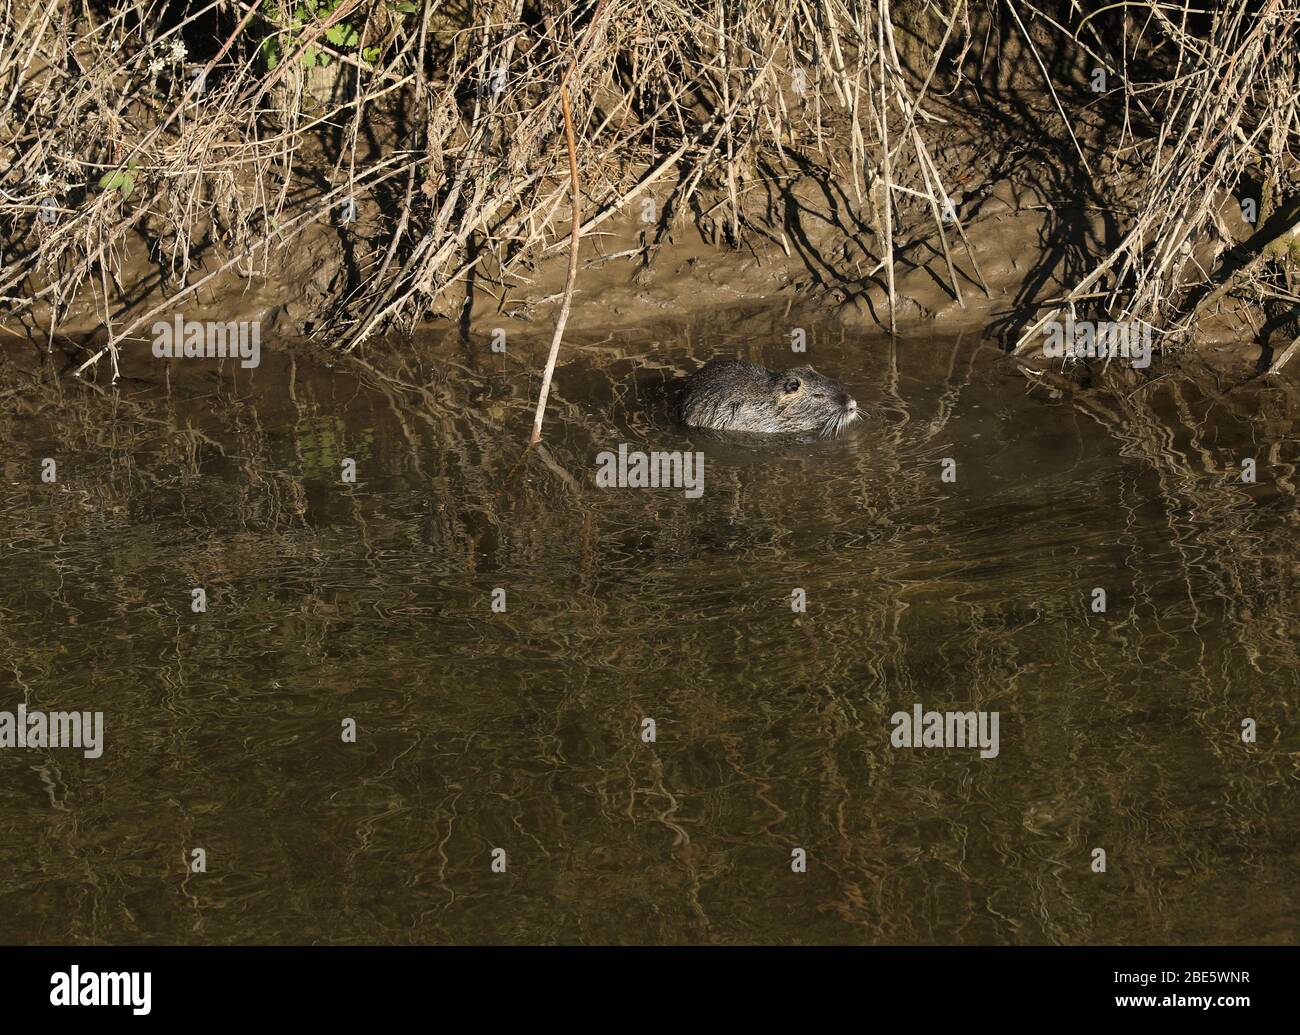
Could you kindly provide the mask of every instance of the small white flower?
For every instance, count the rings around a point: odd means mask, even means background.
[[[165,59],[161,58],[154,58],[149,65],[149,71],[152,75],[162,71],[166,67],[167,63]]]
[[[52,174],[48,173],[42,173],[35,176],[35,181],[38,187],[44,188],[49,186],[53,179]]]
[[[174,39],[171,43],[170,56],[173,61],[183,61],[187,55],[187,50],[183,41],[179,39]]]

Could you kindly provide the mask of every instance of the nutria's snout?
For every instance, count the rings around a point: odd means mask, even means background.
[[[745,361],[713,360],[683,382],[678,404],[678,417],[685,425],[714,430],[764,433],[817,432],[824,436],[838,434],[861,415],[856,402],[841,386],[807,366],[777,372]]]

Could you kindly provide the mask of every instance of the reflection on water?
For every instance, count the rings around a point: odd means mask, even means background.
[[[427,343],[362,367],[264,351],[260,369],[130,364],[116,394],[5,374],[0,610],[0,709],[91,709],[105,712],[104,757],[65,750],[0,750],[0,941],[244,942],[1033,943],[1288,942],[1297,928],[1297,563],[1294,424],[1242,417],[1172,377],[1135,392],[1052,398],[972,342],[885,343],[816,330],[807,357],[781,356],[785,325],[728,319],[715,326],[567,347],[548,418],[546,448],[518,465],[540,367],[536,348]],[[666,420],[666,383],[716,353],[791,365],[809,358],[873,413],[844,439],[757,446],[680,432]],[[706,492],[595,488],[595,455],[624,442],[637,449],[702,449]],[[890,747],[891,714],[924,708],[998,711],[1001,753]],[[58,458],[58,484],[40,483],[41,458]],[[1235,476],[1243,456],[1258,460],[1257,485]],[[191,612],[191,588],[206,588],[207,613]],[[189,872],[192,849],[206,851],[207,873]],[[343,458],[357,460],[356,484],[340,480]],[[791,872],[793,849],[807,850],[807,873]],[[342,743],[343,719],[357,720],[357,743]],[[1241,742],[1244,718],[1258,723],[1257,742]],[[791,611],[792,590],[806,591],[807,613]],[[492,849],[505,849],[506,873],[492,872]],[[1106,613],[1091,611],[1094,588],[1106,590]]]

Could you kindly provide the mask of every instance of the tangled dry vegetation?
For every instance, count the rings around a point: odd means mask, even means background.
[[[1080,174],[1104,182],[1103,164],[1130,170],[1118,236],[1060,298],[1030,300],[1013,327],[1021,343],[1060,309],[1147,321],[1181,341],[1225,295],[1252,297],[1274,328],[1288,328],[1300,303],[1294,277],[1300,250],[1299,65],[1294,0],[1233,0],[1204,9],[1177,3],[1111,4],[1091,13],[1075,2],[868,0],[331,0],[221,0],[195,5],[142,0],[31,6],[7,1],[0,10],[0,300],[8,323],[51,338],[74,306],[93,304],[108,335],[82,366],[110,357],[155,319],[217,283],[269,275],[318,228],[358,219],[350,276],[312,322],[343,349],[445,310],[469,276],[496,292],[527,282],[541,261],[568,248],[571,174],[561,118],[562,93],[572,97],[584,237],[654,189],[659,202],[636,250],[649,260],[669,229],[689,221],[720,247],[764,239],[789,250],[779,219],[764,223],[746,201],[796,168],[816,168],[864,212],[855,243],[872,259],[859,274],[883,286],[895,324],[894,276],[900,235],[925,233],[934,244],[935,269],[957,295],[984,280],[952,192],[955,171],[937,158],[931,141],[965,113],[977,128],[988,68],[1012,61],[1021,84],[1041,91],[1061,117],[1053,128],[1028,120],[1016,132],[1067,136]],[[1225,224],[1224,209],[1250,194],[1257,200],[1256,230],[1246,237]],[[1102,145],[1076,128],[1098,111],[1111,128]],[[1095,71],[1104,70],[1104,91],[1088,90]]]

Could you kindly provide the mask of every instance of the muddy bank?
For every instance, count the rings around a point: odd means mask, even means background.
[[[810,324],[839,327],[860,337],[875,338],[888,334],[889,294],[879,275],[864,276],[870,255],[845,225],[853,222],[847,198],[826,195],[823,185],[810,180],[792,186],[786,222],[740,248],[718,245],[688,224],[652,243],[655,233],[632,214],[612,218],[583,243],[566,349],[605,335],[637,336],[674,322],[717,324],[722,314],[751,313],[781,313],[788,338]],[[1042,247],[1063,219],[1080,224],[1100,239],[1105,233],[1104,217],[1003,181],[963,210],[969,251],[955,261],[961,297],[933,269],[941,253],[934,238],[921,235],[902,251],[894,306],[896,332],[907,341],[967,334],[1009,352],[1027,314],[1069,291],[1072,262],[1068,251]],[[137,300],[121,317],[163,306],[156,322],[170,323],[178,313],[188,320],[259,322],[265,348],[276,349],[292,341],[329,349],[337,339],[320,322],[349,281],[350,230],[323,224],[265,274],[219,276],[172,309],[157,291],[148,290],[152,269],[140,266]],[[500,284],[479,276],[467,276],[459,297],[430,308],[406,338],[384,337],[362,346],[361,355],[443,339],[490,350],[494,341],[514,354],[539,358],[534,345],[548,335],[561,303],[567,258],[558,246],[540,260],[527,283]],[[1230,301],[1213,319],[1202,321],[1194,343],[1155,357],[1155,367],[1140,377],[1175,368],[1208,380],[1215,390],[1294,394],[1300,365],[1256,383],[1266,351],[1256,340],[1254,307]],[[95,314],[72,311],[61,321],[61,349],[74,369],[110,340]],[[1075,384],[1118,373],[1095,364],[1052,362],[1032,347],[1023,357],[1035,369]],[[120,371],[144,377],[156,363],[148,327],[121,346]],[[39,327],[11,325],[7,337],[40,340]]]

